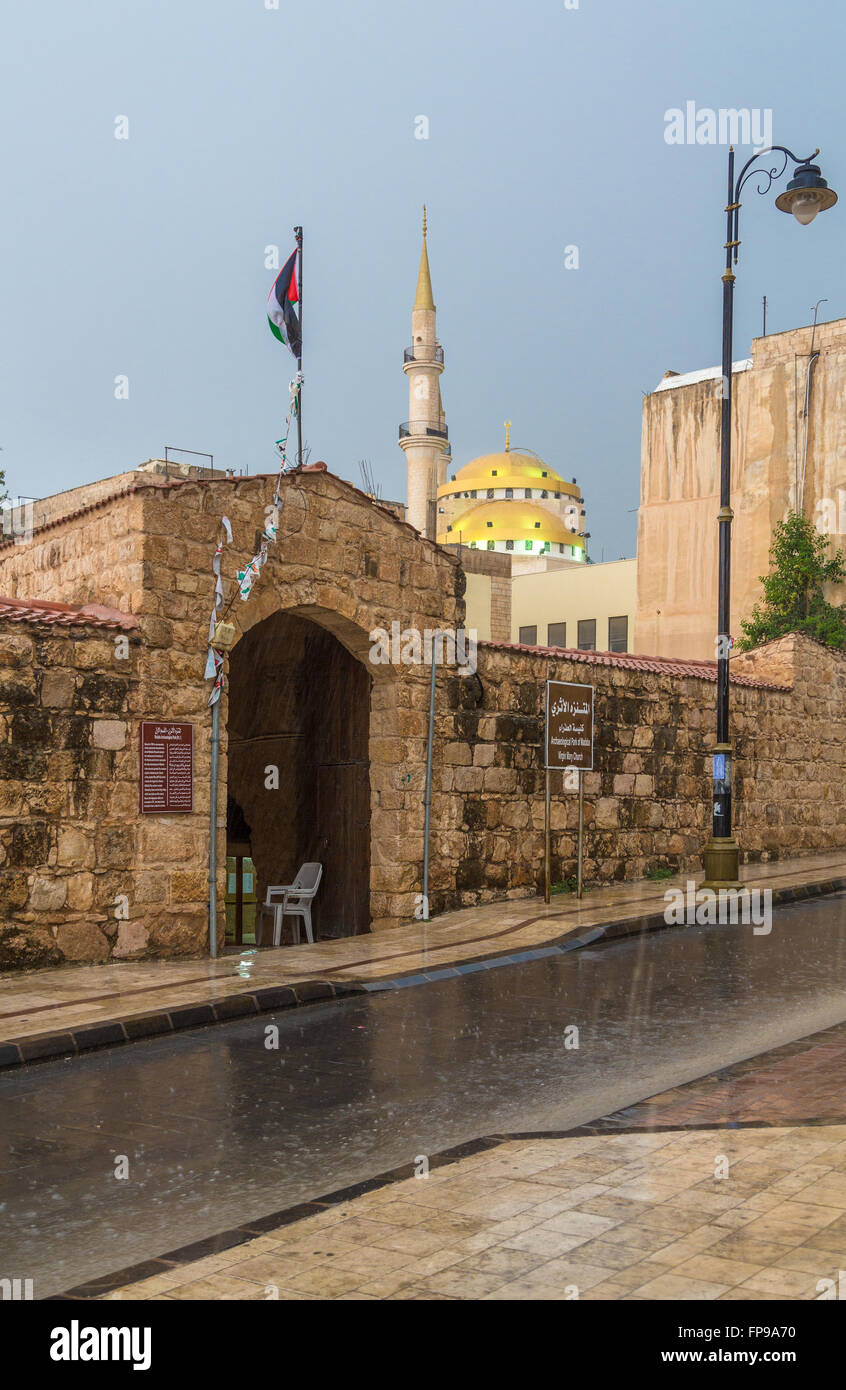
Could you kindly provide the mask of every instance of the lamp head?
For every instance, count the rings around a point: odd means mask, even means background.
[[[782,211],[793,214],[797,221],[804,226],[810,224],[819,212],[831,207],[838,201],[838,196],[821,175],[820,166],[807,162],[795,168],[793,177],[788,184],[786,189],[776,200],[776,206]]]

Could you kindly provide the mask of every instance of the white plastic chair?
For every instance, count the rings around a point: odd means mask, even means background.
[[[317,893],[322,876],[322,863],[303,863],[291,885],[272,885],[267,888],[265,906],[272,908],[274,917],[273,932],[273,946],[280,946],[283,919],[287,914],[295,918],[296,934],[296,943],[300,945],[300,917],[304,922],[307,939],[311,945],[314,941],[311,916],[311,904]]]

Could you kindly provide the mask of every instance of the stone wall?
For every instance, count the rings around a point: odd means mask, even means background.
[[[541,747],[545,681],[550,678],[595,686],[596,748],[595,771],[584,773],[586,881],[636,880],[657,866],[698,872],[710,825],[710,751],[714,742],[715,682],[700,675],[679,673],[684,668],[636,658],[606,658],[580,653],[561,660],[519,648],[486,644],[480,647],[477,677],[450,678],[443,688],[437,735],[443,758],[433,803],[432,907],[438,910],[543,890],[544,784]],[[733,662],[732,723],[735,742],[735,819],[744,863],[846,845],[846,658],[795,634]],[[577,791],[563,788],[564,773],[552,773],[552,882],[576,872],[578,814]]]
[[[254,552],[275,479],[256,477],[145,486],[36,532],[28,546],[7,546],[0,554],[0,593],[14,588],[20,599],[99,601],[121,606],[136,619],[127,656],[118,658],[113,634],[65,613],[23,622],[0,616],[0,949],[5,965],[201,954],[206,950],[210,748],[209,686],[203,676],[214,581],[210,566],[224,513],[235,533],[222,562],[229,615],[244,643],[242,673],[221,704],[221,771],[217,823],[219,920],[223,918],[229,737],[304,736],[314,745],[297,804],[298,833],[324,833],[318,795],[308,796],[313,769],[347,766],[350,783],[367,779],[358,844],[370,835],[368,914],[374,931],[390,928],[420,909],[430,670],[427,665],[371,663],[369,634],[376,628],[457,628],[464,622],[464,575],[457,560],[324,469],[287,477],[277,543],[248,603],[237,598],[234,575]],[[707,836],[715,694],[713,666],[574,652],[562,656],[492,643],[480,645],[476,674],[438,676],[432,812],[430,893],[433,909],[530,894],[541,884],[544,777],[540,757],[544,681],[552,677],[596,686],[597,767],[585,777],[586,875],[589,881],[634,879],[659,866],[694,870]],[[846,845],[846,658],[794,635],[734,659],[732,691],[738,837],[749,861]],[[139,724],[142,719],[188,720],[194,724],[194,811],[189,815],[141,816],[138,806]],[[334,672],[331,637],[367,671],[355,718],[370,685],[367,738],[344,742],[339,732],[353,683],[327,674],[327,740],[323,753],[309,731],[322,706],[308,686],[316,671]],[[576,795],[553,785],[553,879],[573,872],[576,850]],[[266,874],[285,874],[307,842],[273,835],[274,815],[264,828]],[[265,756],[233,773],[233,787],[254,819],[265,804],[243,782],[264,772]],[[319,665],[308,664],[308,642],[274,657],[274,648],[299,624],[318,634]],[[291,722],[291,670],[312,703],[310,713]]]
[[[91,502],[36,529],[30,542],[22,545],[10,540],[0,543],[0,593],[7,596],[75,603],[94,602],[111,606],[131,614],[141,611],[145,572],[145,540],[143,532],[143,497],[160,484],[153,483],[131,484],[123,493]]]
[[[132,648],[137,651],[137,635],[120,634],[131,656],[117,659],[113,633],[32,627],[0,619],[0,968],[55,964],[66,960],[100,961],[129,954],[137,940],[134,924],[116,917],[119,894],[137,903],[146,874],[135,866],[134,822],[138,803],[137,764],[132,755],[129,719],[137,677],[133,672]]]
[[[223,573],[229,613],[239,637],[282,610],[324,629],[365,665],[374,683],[370,698],[369,758],[371,858],[369,915],[373,929],[389,927],[414,913],[420,888],[423,823],[420,771],[425,765],[428,698],[428,667],[369,664],[370,634],[375,628],[456,629],[464,620],[464,575],[455,558],[419,538],[412,528],[320,467],[286,478],[278,541],[248,603],[238,600],[234,575],[253,555],[272,500],[275,478],[261,477],[134,485],[130,492],[37,530],[28,545],[0,547],[0,592],[44,600],[97,600],[119,606],[137,617],[140,639],[134,652],[127,742],[119,767],[137,797],[139,722],[144,719],[186,720],[194,723],[194,814],[149,817],[123,804],[121,825],[133,848],[120,867],[133,925],[133,955],[200,953],[207,948],[207,883],[210,744],[209,684],[204,677],[208,624],[215,590],[211,565],[224,514],[232,523],[234,540],[224,551]],[[218,805],[219,919],[224,914],[229,697],[221,703],[220,797]],[[11,917],[31,935],[41,928],[16,902]],[[129,861],[136,865],[134,881],[125,887]],[[73,807],[59,813],[73,822]]]

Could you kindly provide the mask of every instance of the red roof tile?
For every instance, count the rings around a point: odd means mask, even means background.
[[[0,595],[0,619],[43,626],[58,626],[62,627],[83,626],[123,630],[132,630],[138,628],[138,618],[115,609],[94,603],[88,604],[69,604],[28,599],[19,599]]]
[[[662,658],[631,653],[593,652],[580,650],[488,641],[479,641],[478,646],[535,654],[588,665],[598,665],[685,677],[693,677],[716,683],[717,671],[717,662],[691,659]],[[730,680],[733,685],[779,690],[790,690],[791,686],[743,675],[731,675]]]

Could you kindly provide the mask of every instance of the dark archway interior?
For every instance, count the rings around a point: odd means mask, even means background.
[[[230,660],[228,743],[228,801],[233,839],[239,839],[248,827],[250,852],[256,871],[259,900],[263,902],[268,884],[290,883],[302,863],[316,859],[324,864],[323,878],[313,909],[314,939],[355,935],[369,930],[370,800],[368,737],[371,678],[365,667],[330,633],[314,623],[281,611],[253,627],[234,647]]]

